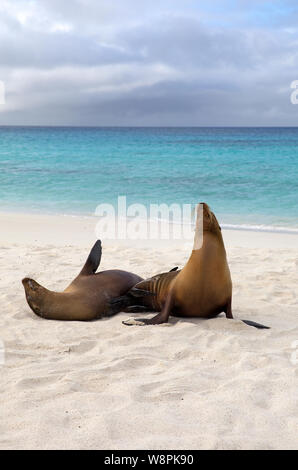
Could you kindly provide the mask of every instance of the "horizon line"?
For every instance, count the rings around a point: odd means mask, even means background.
[[[141,126],[133,125],[71,125],[67,124],[63,125],[33,124],[0,124],[0,128],[22,128],[26,127],[31,128],[92,128],[96,129],[105,128],[105,129],[126,128],[143,129],[150,128],[155,129],[153,128],[178,129],[202,128],[225,129],[258,129],[256,128],[265,129],[283,128],[288,129],[294,129],[298,128],[298,125],[290,126],[285,125],[263,126],[234,126],[204,125],[183,126],[175,125],[177,126],[163,125],[160,126],[156,125]]]

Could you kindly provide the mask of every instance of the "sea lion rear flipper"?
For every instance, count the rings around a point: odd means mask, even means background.
[[[101,260],[102,250],[101,241],[97,240],[90,252],[90,253],[84,266],[80,273],[80,275],[87,275],[94,274],[96,271],[99,265]]]
[[[247,320],[241,320],[241,321],[250,326],[252,326],[259,329],[270,329],[270,327],[263,325],[253,321]]]

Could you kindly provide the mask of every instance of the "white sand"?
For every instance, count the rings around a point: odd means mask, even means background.
[[[298,279],[298,236],[263,233],[224,231],[224,235],[234,285],[233,310],[237,321],[226,320],[223,315],[213,320],[174,319],[166,326],[126,327],[120,321],[128,317],[124,312],[112,318],[91,323],[46,321],[35,316],[26,304],[21,279],[28,274],[50,289],[62,290],[74,277],[82,265],[94,240],[94,219],[82,218],[0,214],[1,300],[0,337],[5,342],[6,356],[5,366],[0,367],[0,448],[53,449],[59,448],[152,449],[297,449],[298,411],[298,365],[291,360],[293,342],[297,341],[297,360],[298,356]],[[146,276],[184,264],[190,252],[191,243],[137,243],[132,244],[103,241],[102,269],[118,267]],[[240,322],[240,318],[254,320],[271,326],[271,330],[257,330]]]

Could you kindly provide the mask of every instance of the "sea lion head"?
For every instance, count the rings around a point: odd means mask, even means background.
[[[203,230],[209,232],[215,232],[221,231],[221,228],[214,213],[210,210],[210,208],[207,203],[202,202],[204,203],[199,203],[203,205]]]
[[[28,304],[35,314],[41,317],[43,316],[42,312],[42,308],[44,299],[45,289],[35,281],[32,279],[28,278],[24,278],[22,281],[25,291],[25,293]]]

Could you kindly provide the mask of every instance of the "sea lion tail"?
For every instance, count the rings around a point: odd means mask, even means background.
[[[102,252],[101,240],[97,240],[90,252],[85,264],[80,273],[80,275],[90,275],[95,273],[99,265],[101,260]]]
[[[260,329],[270,329],[270,327],[266,326],[256,322],[248,320],[241,320],[241,321],[250,326]]]

